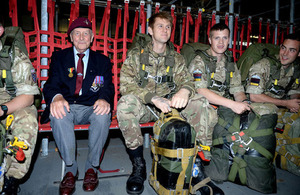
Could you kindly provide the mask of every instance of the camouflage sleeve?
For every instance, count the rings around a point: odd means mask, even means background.
[[[270,64],[268,60],[264,58],[253,64],[249,70],[249,74],[247,83],[246,88],[246,93],[259,94],[261,94],[265,92],[266,90],[266,85],[269,79],[270,71]]]
[[[120,74],[120,91],[121,95],[133,94],[137,97],[145,104],[151,102],[146,102],[145,98],[147,94],[149,97],[149,92],[146,88],[142,88],[137,84],[140,80],[139,69],[140,63],[139,58],[139,54],[137,51],[133,50],[128,53],[127,57],[122,66]],[[150,94],[153,96],[156,94]]]
[[[37,77],[36,76],[35,70],[32,65],[30,60],[26,54],[22,52],[19,48],[15,47],[15,58],[11,69],[12,73],[13,80],[17,89],[16,97],[23,94],[30,95],[36,95],[40,93],[36,82]]]
[[[195,86],[196,89],[207,88],[207,75],[205,73],[205,64],[202,58],[198,55],[190,62],[189,68],[188,69],[189,73],[193,74]]]
[[[177,87],[178,85],[178,89],[184,88],[190,91],[190,97],[193,97],[195,93],[195,89],[192,75],[189,72],[186,66],[184,58],[182,55],[176,52],[175,56],[175,60],[174,75],[174,80]]]
[[[236,64],[234,64],[235,68],[235,72],[234,72],[230,82],[230,87],[229,91],[231,94],[235,94],[239,92],[245,92],[244,89],[244,88],[241,83],[241,75],[238,69]]]
[[[291,90],[289,90],[287,95],[290,96],[291,95],[300,94],[300,86],[299,81],[300,83],[300,78],[297,79],[299,80],[296,80],[293,84],[291,88]],[[295,72],[295,69],[294,70]]]

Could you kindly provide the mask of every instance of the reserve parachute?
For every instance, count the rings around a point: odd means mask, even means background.
[[[237,63],[237,66],[241,73],[241,78],[242,82],[246,80],[247,79],[249,70],[252,65],[258,61],[263,58],[267,58],[270,62],[271,64],[276,66],[276,69],[280,68],[280,64],[278,64],[279,62],[275,57],[275,55],[279,54],[279,46],[267,43],[256,43],[251,45],[245,50],[245,51],[239,59]]]
[[[300,112],[296,113],[292,113],[285,109],[281,109],[278,113],[278,122],[276,128],[277,132],[276,133],[277,144],[275,156],[275,161],[277,166],[294,174],[300,176],[300,133],[299,129],[300,125]]]
[[[194,130],[179,114],[174,108],[171,113],[162,113],[159,118],[155,123],[153,128],[154,130],[154,135],[151,141],[151,150],[153,154],[153,158],[152,167],[149,180],[150,184],[159,195],[176,194],[188,195],[192,191],[191,183],[193,166],[197,152],[196,142],[195,138],[196,134]]]

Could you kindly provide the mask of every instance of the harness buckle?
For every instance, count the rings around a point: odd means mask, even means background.
[[[235,140],[235,142],[241,142],[242,140],[240,134],[239,136],[239,132],[234,132],[231,134],[235,137],[239,139]],[[237,133],[238,136],[236,136]]]
[[[178,159],[182,159],[184,155],[183,156],[184,149],[182,148],[178,148],[177,151],[177,157]]]
[[[284,156],[286,159],[290,159],[287,157],[289,154],[290,157],[294,156],[289,152],[287,151],[285,155]]]
[[[162,76],[156,76],[152,79],[154,79],[156,83],[161,84],[162,82]]]
[[[11,96],[15,96],[17,91],[17,88],[14,86],[12,90],[10,90],[6,89],[6,92]]]
[[[253,138],[251,136],[249,140],[247,143],[243,140],[241,140],[241,143],[245,145],[246,146],[248,146],[253,140]]]

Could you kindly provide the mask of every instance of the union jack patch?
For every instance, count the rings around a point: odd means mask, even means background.
[[[36,73],[34,69],[32,69],[31,72],[32,79],[36,84],[37,80],[37,76]]]

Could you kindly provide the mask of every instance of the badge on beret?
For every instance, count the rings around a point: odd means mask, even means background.
[[[37,77],[35,69],[31,69],[31,73],[32,79],[36,84],[37,81]]]
[[[201,81],[202,76],[202,72],[198,69],[193,72],[194,81]]]
[[[260,77],[257,75],[253,75],[250,80],[250,85],[254,86],[258,86],[260,81]]]
[[[70,73],[68,75],[71,79],[73,76],[73,72],[74,68],[68,68],[68,72]]]
[[[96,92],[102,87],[103,87],[104,83],[104,77],[102,76],[96,76],[90,89],[91,91]]]

